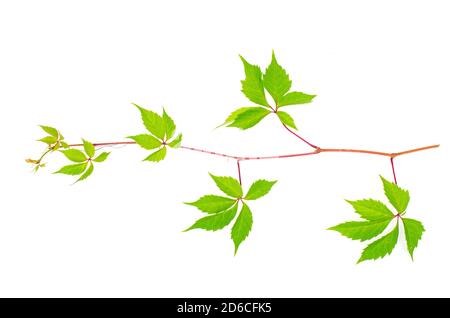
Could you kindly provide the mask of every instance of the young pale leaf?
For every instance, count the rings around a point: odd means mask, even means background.
[[[359,214],[362,218],[373,221],[376,220],[388,218],[392,218],[394,215],[385,204],[379,201],[371,199],[366,199],[360,200],[355,201],[345,200],[355,208],[355,212]]]
[[[247,98],[251,101],[257,104],[264,106],[269,107],[269,105],[266,99],[264,89],[262,77],[262,73],[259,66],[249,64],[241,55],[240,57],[244,65],[245,74],[246,76],[245,80],[241,80],[242,86],[242,91]]]
[[[58,130],[52,127],[48,126],[40,125],[41,129],[42,129],[47,133],[52,136],[57,138],[59,135]]]
[[[408,205],[410,199],[409,192],[400,188],[399,186],[392,182],[390,182],[385,179],[381,176],[380,177],[383,183],[384,189],[385,194],[391,204],[392,204],[399,214],[405,211]]]
[[[85,170],[87,166],[87,162],[83,163],[71,165],[68,165],[63,167],[59,170],[53,173],[58,173],[70,175],[78,175],[82,174]]]
[[[252,107],[237,115],[234,121],[227,126],[230,127],[235,127],[239,128],[243,130],[250,128],[254,126],[258,123],[271,112],[270,110],[260,107]]]
[[[402,219],[404,226],[405,237],[407,242],[407,247],[410,255],[413,260],[413,253],[418,244],[418,242],[421,238],[423,233],[425,230],[421,222],[413,219],[406,218],[402,218]]]
[[[291,92],[289,93],[288,93],[282,97],[280,99],[278,103],[278,107],[281,107],[291,105],[303,104],[311,102],[316,95],[311,95],[300,92]]]
[[[234,218],[237,212],[238,205],[236,202],[232,207],[225,211],[202,218],[196,221],[192,226],[184,231],[188,231],[194,229],[202,229],[210,231],[216,231],[221,229],[228,225]]]
[[[298,129],[297,128],[293,119],[288,113],[281,111],[277,111],[277,114],[281,122],[287,126],[288,126],[294,129]]]
[[[163,118],[157,114],[149,110],[145,109],[141,107],[136,104],[132,104],[134,105],[138,108],[141,113],[142,120],[146,129],[156,137],[160,139],[161,140],[163,140],[165,135],[165,126]]]
[[[279,65],[276,59],[274,52],[272,50],[272,58],[271,63],[266,70],[263,78],[263,82],[264,86],[270,94],[274,100],[277,105],[280,98],[288,92],[291,86],[291,81],[288,75],[284,69]]]
[[[160,149],[154,152],[144,159],[144,161],[147,161],[158,162],[164,159],[166,155],[166,148],[165,146]]]
[[[352,221],[350,222],[346,222],[330,228],[327,230],[334,230],[351,239],[363,241],[371,239],[377,236],[383,232],[391,221],[392,217],[391,218],[382,220],[357,222]]]
[[[237,252],[240,245],[246,238],[251,230],[253,221],[251,212],[248,206],[244,202],[239,215],[236,220],[232,228],[231,235],[233,241],[235,246],[235,256]]]
[[[78,182],[84,180],[89,177],[92,173],[94,168],[94,165],[91,163],[90,163],[88,168],[87,169],[76,182]]]
[[[157,148],[161,146],[161,141],[154,137],[148,134],[141,134],[139,135],[126,137],[132,139],[140,146],[145,149],[149,150]]]
[[[250,109],[255,108],[253,107],[242,107],[244,108],[240,108],[234,111],[229,115],[225,121],[225,122],[215,128],[218,128],[231,123],[237,118],[237,116],[245,112]]]
[[[367,260],[374,260],[391,254],[397,242],[399,232],[398,227],[398,223],[391,232],[377,240],[368,245],[364,250],[360,258],[357,263]]]
[[[69,148],[69,146],[66,142],[62,141],[60,141],[61,147],[65,148]]]
[[[234,203],[235,205],[236,200],[230,198],[214,195],[206,195],[194,202],[186,202],[185,204],[191,205],[196,207],[200,210],[209,214],[214,214],[229,209]]]
[[[181,145],[182,139],[182,135],[181,133],[169,143],[168,142],[168,146],[172,147],[173,148],[179,148]]]
[[[83,143],[84,149],[88,157],[90,158],[94,157],[95,153],[95,149],[94,145],[90,142],[86,140],[83,139]]]
[[[249,200],[255,200],[265,195],[270,191],[273,186],[277,181],[269,181],[261,179],[254,182],[251,186],[247,194],[244,199]]]
[[[47,136],[38,140],[39,141],[40,141],[49,145],[55,144],[57,141],[57,137],[51,136]]]
[[[242,188],[239,182],[235,179],[231,177],[227,177],[215,176],[210,173],[209,174],[216,184],[221,191],[230,196],[236,198],[241,198],[243,194]]]
[[[63,153],[66,157],[68,159],[74,162],[83,162],[87,160],[87,158],[85,154],[81,151],[77,149],[68,149],[66,150],[62,150],[59,152]]]
[[[95,162],[104,162],[108,157],[110,153],[111,152],[103,152],[95,158],[92,160]]]
[[[166,140],[169,140],[173,135],[176,129],[176,126],[174,122],[171,117],[167,114],[164,108],[163,109],[163,116],[162,116],[164,123],[166,136]]]

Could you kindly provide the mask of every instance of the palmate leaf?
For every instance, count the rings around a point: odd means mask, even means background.
[[[312,101],[316,95],[311,95],[300,92],[290,92],[288,93],[282,97],[280,99],[278,103],[278,107],[282,107],[290,105],[295,105],[308,103],[312,102]]]
[[[81,151],[77,149],[69,149],[65,150],[61,150],[60,152],[64,154],[66,158],[74,162],[83,162],[87,160],[87,158],[85,154]]]
[[[87,179],[92,173],[94,169],[94,166],[91,161],[88,165],[88,167],[78,180],[75,182],[77,182]]]
[[[149,150],[157,148],[161,146],[162,142],[153,136],[148,134],[141,134],[139,135],[126,137],[135,141],[138,145],[147,150]]]
[[[95,158],[92,160],[95,162],[104,162],[108,157],[110,153],[111,152],[103,152]]]
[[[144,161],[148,161],[157,162],[161,161],[165,158],[167,150],[165,146],[152,153],[144,159]]]
[[[399,232],[398,227],[398,223],[391,232],[377,240],[368,245],[364,250],[360,258],[357,263],[367,260],[375,260],[391,254],[397,242]]]
[[[83,139],[83,145],[86,155],[90,158],[94,157],[95,153],[95,149],[94,145],[90,142],[86,140]]]
[[[172,148],[179,148],[181,146],[182,138],[182,133],[181,133],[176,136],[178,137],[175,137],[172,141],[167,144],[169,146]]]
[[[161,140],[163,140],[165,136],[165,124],[163,118],[154,112],[141,107],[136,104],[132,104],[134,105],[139,109],[143,123],[147,130],[156,137],[160,139]]]
[[[57,173],[69,175],[79,175],[83,173],[86,170],[87,166],[87,162],[82,163],[78,164],[64,166],[59,170],[53,173]]]
[[[235,246],[235,250],[234,254],[236,254],[241,243],[246,239],[250,232],[252,227],[253,221],[252,214],[247,204],[243,203],[242,208],[232,228],[231,235],[233,241]]]
[[[174,122],[171,117],[167,114],[164,108],[163,109],[163,116],[162,116],[164,124],[166,139],[167,140],[169,140],[173,136],[176,129],[176,126]]]
[[[424,231],[422,223],[416,220],[404,218],[405,211],[410,199],[409,192],[400,188],[394,183],[388,181],[380,176],[382,181],[385,193],[389,201],[395,208],[398,213],[394,214],[385,204],[377,200],[371,199],[367,199],[352,201],[346,200],[365,221],[355,222],[357,221],[346,222],[328,229],[336,231],[349,238],[363,241],[374,238],[381,234],[387,227],[393,219],[397,219],[397,224],[393,231],[373,242],[365,248],[358,262],[359,263],[365,260],[381,258],[391,253],[397,242],[398,236],[398,226],[399,220],[402,220],[409,254],[413,257],[413,253]]]
[[[237,212],[238,208],[238,204],[236,202],[232,207],[224,211],[214,214],[207,216],[196,221],[192,226],[185,230],[185,232],[194,229],[202,229],[210,231],[216,231],[221,229],[231,223],[235,216]]]

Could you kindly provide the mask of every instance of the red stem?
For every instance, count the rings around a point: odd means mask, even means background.
[[[239,182],[241,186],[242,184],[242,180],[241,175],[240,164],[239,160],[237,160],[237,164],[238,172]]]
[[[286,129],[295,136],[304,142],[311,147],[315,149],[319,149],[319,147],[309,142],[305,139],[292,130],[284,124],[282,124],[284,127]]]
[[[394,179],[395,184],[397,184],[396,171],[395,173],[394,158],[392,157],[391,156],[390,161],[392,169],[392,171]]]

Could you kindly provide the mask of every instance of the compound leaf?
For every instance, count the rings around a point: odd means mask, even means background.
[[[166,151],[167,151],[165,146],[160,149],[152,153],[147,157],[143,160],[146,161],[158,162],[164,159],[166,155]]]
[[[249,200],[255,200],[265,195],[270,191],[273,186],[277,181],[269,181],[261,179],[254,182],[251,186],[246,195],[244,199]]]
[[[278,63],[276,59],[274,51],[272,51],[272,57],[271,64],[267,68],[263,78],[263,82],[264,86],[269,93],[272,97],[277,105],[280,98],[288,92],[290,88],[292,83],[289,77],[285,70]]]
[[[219,189],[226,194],[232,197],[237,198],[241,198],[243,194],[242,188],[239,182],[234,178],[226,176],[215,176],[210,173],[209,174],[216,184]]]
[[[397,242],[399,232],[398,227],[398,223],[393,230],[389,233],[377,240],[368,245],[363,251],[361,256],[357,263],[367,260],[374,260],[380,258],[382,258],[387,255],[391,254]]]
[[[368,240],[377,236],[383,232],[391,221],[392,217],[391,218],[372,221],[370,221],[354,222],[356,221],[346,222],[330,228],[327,230],[334,230],[351,239],[363,241]]]
[[[316,95],[311,95],[300,92],[290,92],[288,93],[282,97],[280,99],[278,103],[278,107],[281,107],[291,105],[303,104],[311,102]]]
[[[68,149],[66,150],[62,150],[59,152],[63,153],[66,157],[68,159],[74,162],[83,162],[87,160],[87,158],[85,154],[81,151],[77,149]]]
[[[251,230],[253,221],[251,211],[247,205],[244,202],[242,208],[232,228],[231,235],[233,241],[235,246],[235,254],[236,254],[240,245],[246,238]]]
[[[234,218],[237,212],[238,206],[236,202],[232,207],[225,211],[210,215],[200,219],[195,222],[192,226],[184,231],[188,231],[194,229],[202,229],[210,231],[216,231],[221,229],[228,225]]]
[[[388,181],[380,175],[381,181],[382,179],[385,194],[391,204],[392,204],[399,214],[405,211],[408,205],[410,199],[409,192],[405,190],[404,190],[394,183]]]
[[[185,204],[191,205],[196,207],[200,210],[207,213],[212,214],[216,213],[221,212],[230,208],[236,201],[235,199],[214,195],[206,195],[201,197],[201,198],[194,202],[186,202]]]
[[[260,107],[252,107],[238,114],[232,123],[229,124],[228,127],[235,127],[239,128],[243,130],[250,128],[254,126],[258,123],[271,112],[270,110]]]
[[[126,137],[132,139],[140,146],[145,149],[149,150],[157,148],[161,146],[161,141],[151,135],[147,134],[141,134],[139,135]]]
[[[262,73],[259,66],[254,65],[250,64],[241,56],[240,57],[244,65],[245,74],[246,76],[245,80],[241,80],[242,87],[242,91],[247,98],[251,101],[257,104],[264,106],[269,107],[268,103],[265,96],[264,87],[262,77]]]
[[[375,220],[388,218],[394,216],[394,215],[385,204],[377,200],[369,199],[360,200],[355,201],[345,200],[350,204],[351,204],[357,213],[363,218],[367,220]]]
[[[288,113],[281,111],[277,111],[277,114],[281,122],[287,126],[288,126],[294,129],[298,129],[297,128],[293,119]]]
[[[406,218],[402,218],[407,245],[408,250],[411,257],[413,260],[413,253],[418,244],[418,242],[421,238],[423,233],[425,230],[421,222],[413,219]]]
[[[234,111],[229,115],[225,121],[225,122],[215,128],[218,128],[231,123],[236,119],[238,115],[245,112],[249,109],[256,108],[254,107],[243,107]]]

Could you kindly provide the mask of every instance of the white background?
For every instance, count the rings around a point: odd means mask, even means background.
[[[0,296],[216,296],[377,296],[450,296],[450,280],[448,184],[448,124],[450,64],[448,1],[256,1],[2,1],[0,5],[0,88],[2,156],[0,215]],[[273,48],[293,81],[293,89],[319,95],[312,104],[288,108],[303,135],[320,146],[363,148],[394,152],[440,142],[440,149],[397,158],[398,182],[412,194],[407,214],[422,221],[427,230],[411,262],[402,235],[391,257],[355,265],[364,245],[324,229],[341,222],[358,219],[344,199],[375,198],[385,200],[378,175],[392,179],[388,158],[358,154],[323,154],[311,157],[242,163],[244,188],[258,178],[280,180],[268,196],[251,203],[255,226],[235,258],[228,228],[219,232],[180,232],[203,215],[198,209],[181,204],[207,193],[219,193],[207,173],[236,176],[236,161],[180,150],[170,150],[165,161],[157,164],[141,161],[149,152],[134,146],[114,149],[108,161],[98,165],[89,180],[71,186],[72,177],[50,174],[68,162],[57,153],[48,159],[48,168],[33,176],[23,159],[38,156],[45,146],[34,141],[42,136],[38,123],[58,127],[70,143],[83,137],[95,142],[123,140],[125,136],[146,132],[131,101],[159,112],[164,105],[184,136],[184,145],[243,155],[266,155],[308,151],[308,147],[284,130],[274,118],[266,118],[258,126],[244,132],[233,129],[212,129],[237,107],[251,105],[240,91],[243,69],[238,54],[265,68]]]

